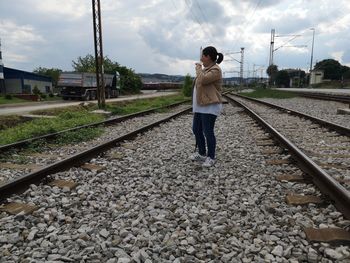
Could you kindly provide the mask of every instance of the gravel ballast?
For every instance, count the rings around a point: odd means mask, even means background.
[[[105,167],[103,171],[91,171],[75,168],[53,175],[57,179],[74,180],[80,184],[73,190],[61,189],[43,184],[38,186],[33,185],[23,194],[12,197],[8,200],[36,204],[40,208],[31,215],[12,215],[2,212],[0,216],[0,262],[136,262],[328,262],[349,262],[350,250],[347,246],[335,246],[324,243],[310,244],[305,237],[303,227],[344,227],[349,224],[331,204],[299,206],[289,206],[284,201],[288,192],[321,195],[313,185],[279,182],[274,177],[279,174],[299,171],[294,165],[270,166],[266,164],[267,157],[261,153],[262,147],[256,145],[256,139],[265,135],[240,108],[225,105],[225,113],[218,118],[216,126],[217,144],[217,162],[214,167],[206,168],[188,158],[194,148],[194,138],[191,131],[192,115],[183,116],[139,136],[133,141],[126,142],[90,162]]]

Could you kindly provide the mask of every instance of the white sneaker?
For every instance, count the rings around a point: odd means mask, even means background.
[[[203,156],[201,155],[197,152],[195,153],[190,156],[190,159],[193,161],[202,161],[202,162],[206,160],[206,156]]]
[[[215,164],[215,160],[210,158],[211,157],[207,157],[202,165],[204,167],[210,167],[214,165]]]

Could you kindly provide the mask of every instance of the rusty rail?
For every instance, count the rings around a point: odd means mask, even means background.
[[[335,205],[339,211],[341,211],[346,218],[350,219],[350,193],[333,178],[314,162],[304,153],[285,137],[278,131],[264,120],[257,114],[252,110],[248,108],[245,104],[234,99],[224,94],[224,96],[227,100],[240,106],[255,120],[266,130],[271,134],[272,134],[276,141],[288,150],[292,156],[296,161],[301,169],[306,173],[311,176],[314,183],[320,190],[324,194],[329,196],[335,203]]]

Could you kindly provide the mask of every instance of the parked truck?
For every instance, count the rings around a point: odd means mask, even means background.
[[[60,90],[60,94],[64,100],[72,99],[89,100],[93,100],[97,99],[97,88],[96,73],[82,73],[74,72],[72,73],[61,73],[59,77],[57,86]],[[114,75],[110,74],[104,74],[105,94],[105,98],[109,98],[118,97],[120,93],[120,79],[119,74],[117,71]]]

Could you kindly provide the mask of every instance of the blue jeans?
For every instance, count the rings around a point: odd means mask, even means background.
[[[197,147],[198,145],[198,151],[200,155],[206,156],[206,145],[207,143],[208,152],[207,156],[211,158],[211,159],[215,159],[216,137],[215,139],[214,130],[215,121],[217,117],[217,116],[212,114],[198,113],[194,113],[193,121],[193,125],[192,129],[195,136],[196,142]]]

